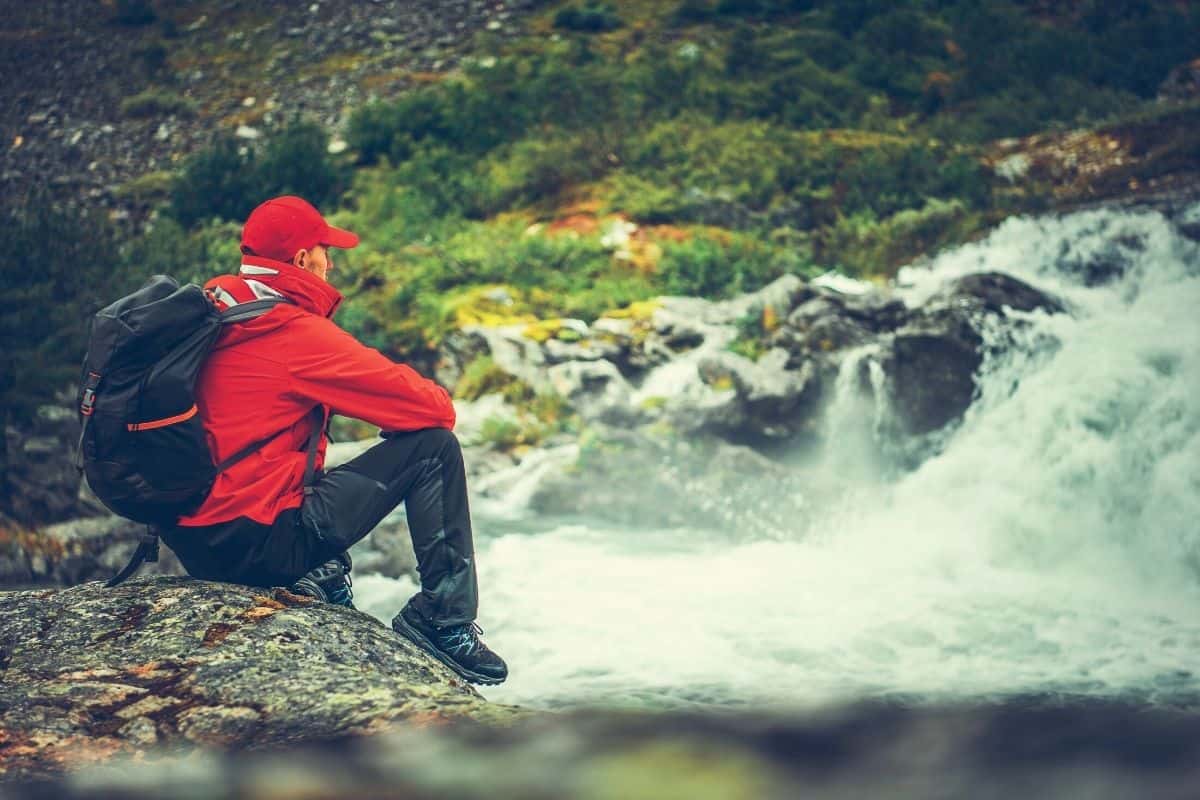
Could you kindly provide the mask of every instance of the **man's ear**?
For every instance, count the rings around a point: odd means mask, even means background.
[[[295,266],[302,269],[306,269],[308,257],[309,254],[307,249],[301,249],[294,255],[291,263]]]

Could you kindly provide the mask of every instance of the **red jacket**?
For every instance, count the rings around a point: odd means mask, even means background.
[[[297,305],[280,304],[259,318],[226,326],[204,364],[196,388],[197,403],[215,461],[220,462],[255,441],[277,433],[263,448],[219,474],[207,499],[196,512],[179,520],[180,526],[205,526],[245,517],[268,526],[282,510],[301,505],[307,441],[316,424],[312,409],[320,404],[326,411],[364,420],[387,430],[413,430],[432,427],[453,428],[456,416],[450,397],[442,387],[357,341],[329,319],[343,299],[338,290],[320,278],[285,262],[245,255],[240,274],[219,276],[206,284],[222,309],[273,294],[283,294]],[[327,441],[322,432],[316,465],[323,465]]]

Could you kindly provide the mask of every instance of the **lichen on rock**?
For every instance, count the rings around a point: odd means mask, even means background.
[[[149,748],[256,747],[325,740],[386,729],[393,723],[415,717],[425,721],[467,716],[496,719],[515,712],[487,704],[472,688],[439,663],[367,615],[285,592],[175,577],[145,577],[108,589],[96,581],[60,591],[28,591],[0,594],[0,777],[44,774],[119,755],[133,756]]]

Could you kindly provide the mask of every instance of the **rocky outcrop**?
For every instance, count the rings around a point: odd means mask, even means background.
[[[434,7],[419,3],[311,3],[302,8],[279,0],[265,0],[256,6],[263,16],[253,24],[215,4],[178,6],[124,0],[100,5],[63,0],[8,7],[6,47],[0,48],[0,70],[24,79],[0,82],[0,140],[6,145],[0,166],[1,208],[38,185],[51,189],[56,199],[89,207],[111,208],[114,218],[145,217],[159,198],[137,190],[138,177],[161,177],[185,156],[208,144],[215,130],[236,131],[246,143],[265,135],[298,108],[338,136],[344,133],[347,111],[377,97],[392,97],[414,84],[414,77],[456,69],[479,33],[508,37],[521,32],[532,4],[525,0],[445,0]],[[146,90],[172,101],[131,109],[125,101]],[[178,69],[179,55],[186,53],[188,66]]]
[[[29,591],[0,594],[0,777],[43,773],[160,747],[269,747],[376,732],[399,720],[433,721],[470,715],[482,719],[505,719],[515,712],[488,704],[450,671],[368,615],[288,593],[172,577],[138,578],[111,590],[92,582],[61,591]]]
[[[990,321],[1003,320],[1012,328],[1021,324],[1006,318],[1009,311],[1058,313],[1066,310],[1060,301],[1011,276],[993,272],[967,275],[952,282],[922,306],[909,314],[907,320],[884,344],[881,362],[888,379],[886,387],[891,418],[899,435],[922,435],[937,431],[960,417],[970,405],[976,394],[975,375],[986,354],[982,327]]]
[[[883,391],[889,421],[884,433],[896,437],[921,437],[952,425],[968,408],[976,393],[975,375],[986,355],[984,327],[991,331],[993,347],[1013,343],[995,332],[1022,327],[1014,312],[1062,312],[1062,303],[1029,285],[1001,273],[977,273],[960,278],[920,305],[911,308],[897,296],[859,284],[852,293],[787,275],[757,292],[722,302],[666,297],[647,305],[640,317],[602,318],[590,326],[574,321],[569,342],[528,337],[527,326],[470,329],[455,337],[442,359],[461,375],[465,359],[486,356],[511,375],[532,386],[557,392],[587,425],[634,427],[664,424],[682,435],[714,435],[730,443],[749,445],[763,452],[812,441],[847,356],[865,347],[874,350],[869,359],[879,364],[886,379],[878,388],[864,374],[860,383],[864,393]]]

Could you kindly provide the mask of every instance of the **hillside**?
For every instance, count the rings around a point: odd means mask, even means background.
[[[720,297],[757,288],[785,273],[812,275],[830,269],[881,280],[915,257],[976,236],[1007,216],[1102,201],[1190,193],[1198,183],[1196,42],[1200,40],[1200,13],[1179,2],[822,2],[818,0],[714,0],[438,3],[392,2],[311,4],[113,0],[102,6],[62,1],[20,6],[5,21],[4,67],[27,78],[3,86],[3,179],[9,245],[45,271],[7,264],[3,279],[18,302],[0,330],[11,341],[0,389],[16,420],[73,376],[89,311],[155,271],[196,280],[231,267],[239,222],[261,197],[300,192],[364,235],[364,245],[341,259],[334,280],[349,297],[338,320],[375,347],[428,368],[434,346],[463,322],[595,318],[663,293]]]

